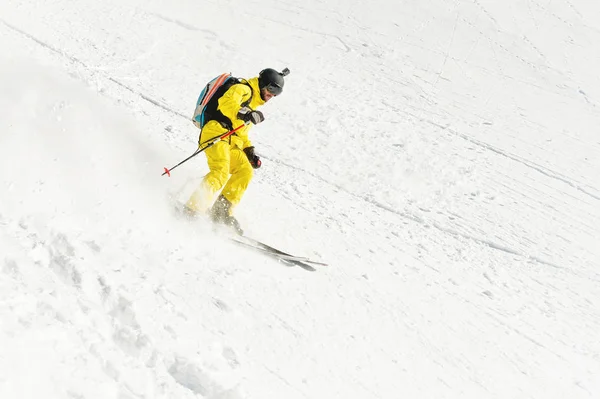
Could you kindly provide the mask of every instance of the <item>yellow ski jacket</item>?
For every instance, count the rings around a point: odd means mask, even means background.
[[[250,86],[243,83],[235,84],[228,89],[218,100],[218,105],[217,109],[231,121],[234,129],[244,124],[244,121],[238,118],[237,116],[243,104],[250,100],[246,106],[254,110],[265,103],[260,96],[260,91],[257,76],[246,81]],[[229,141],[231,147],[237,147],[243,149],[252,146],[248,134],[251,124],[242,128],[235,133],[224,140]],[[202,128],[201,141],[205,142],[212,138],[222,135],[228,131],[217,121],[211,120]]]

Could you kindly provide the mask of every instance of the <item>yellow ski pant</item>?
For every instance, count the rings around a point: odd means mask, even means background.
[[[238,146],[230,145],[228,141],[220,140],[205,151],[208,164],[210,171],[205,175],[201,184],[192,195],[186,204],[190,210],[203,213],[211,206],[215,198],[215,194],[222,190],[222,195],[235,206],[239,203],[253,176],[253,169],[249,162],[245,153]]]

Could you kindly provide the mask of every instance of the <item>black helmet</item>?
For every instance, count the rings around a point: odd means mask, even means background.
[[[275,70],[270,68],[268,68],[261,71],[259,75],[259,87],[261,90],[265,88],[272,94],[276,96],[282,93],[284,83],[284,76],[288,75],[290,71],[286,67],[281,73]]]

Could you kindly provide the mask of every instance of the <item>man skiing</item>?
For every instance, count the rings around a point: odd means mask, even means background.
[[[210,171],[205,175],[200,185],[191,196],[184,207],[186,213],[193,216],[205,212],[210,206],[217,192],[222,191],[208,212],[213,222],[220,223],[233,227],[239,234],[243,234],[240,224],[232,214],[232,209],[239,203],[253,176],[253,170],[261,167],[261,160],[255,153],[254,148],[248,136],[251,123],[255,125],[264,121],[264,115],[255,109],[281,93],[284,85],[284,78],[290,71],[286,68],[281,72],[268,68],[260,72],[259,76],[248,80],[231,78],[229,82],[219,87],[207,104],[201,119],[194,117],[194,124],[201,129],[199,143],[200,148],[208,147],[213,138],[219,137],[234,129],[239,128],[231,135],[214,143],[205,152]]]

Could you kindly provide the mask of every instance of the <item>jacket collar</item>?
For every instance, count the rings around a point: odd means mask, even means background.
[[[265,104],[265,101],[261,98],[259,85],[258,81],[258,77],[253,77],[255,78],[252,78],[247,81],[250,85],[253,91],[253,97],[252,102],[255,106],[257,105],[261,105]]]

